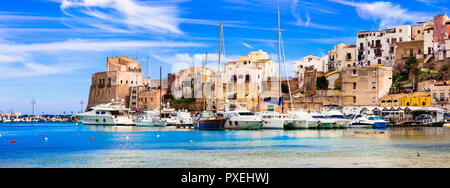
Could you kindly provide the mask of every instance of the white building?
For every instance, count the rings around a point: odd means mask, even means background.
[[[412,29],[410,25],[401,25],[378,31],[364,31],[358,33],[357,42],[357,53],[358,57],[357,61],[359,65],[364,66],[374,65],[379,64],[384,64],[391,67],[395,64],[396,43],[399,42],[411,41],[412,35]]]

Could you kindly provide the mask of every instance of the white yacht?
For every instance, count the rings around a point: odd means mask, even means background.
[[[333,119],[329,119],[321,114],[316,112],[313,112],[309,114],[314,118],[312,119],[319,121],[319,123],[318,128],[327,129],[335,128],[337,127],[336,122],[337,121]]]
[[[336,121],[336,127],[333,128],[348,128],[351,122],[351,120],[344,117],[344,114],[340,112],[341,111],[334,109],[330,109],[332,110],[325,111],[324,110],[322,114],[328,119],[331,119]]]
[[[175,125],[176,124],[177,126],[192,125],[194,124],[193,119],[190,113],[186,111],[182,112],[184,111],[181,111],[177,112],[175,119],[176,121]]]
[[[230,111],[227,105],[226,110],[224,113],[224,117],[226,121],[224,128],[226,129],[241,130],[256,130],[260,129],[262,124],[262,118],[256,115],[252,112],[247,109],[247,104],[245,103],[237,103],[234,109]]]
[[[125,107],[124,101],[116,101],[112,100],[112,102],[107,104],[103,104],[93,107],[88,111],[77,115],[77,117],[83,124],[88,125],[112,125],[110,126],[119,125],[131,126],[136,125],[131,114],[130,113],[130,109]]]
[[[141,116],[139,116],[136,122],[136,126],[149,127],[153,127],[154,125],[154,119],[157,117],[158,113],[159,112],[153,111],[147,111]]]
[[[292,110],[288,112],[290,118],[293,119],[294,124],[285,124],[285,129],[300,129],[317,128],[319,125],[319,120],[315,119],[314,119],[312,115],[304,111],[300,110],[294,111]]]
[[[262,119],[262,124],[261,129],[283,129],[284,127],[285,121],[288,120],[288,115],[286,114],[281,114],[277,112],[261,112],[256,114]]]

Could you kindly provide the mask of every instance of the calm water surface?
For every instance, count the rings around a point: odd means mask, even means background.
[[[276,167],[387,167],[450,167],[450,128],[401,128],[380,130],[368,129],[322,130],[302,130],[294,131],[272,130],[250,131],[203,131],[166,128],[112,127],[75,125],[75,123],[2,123],[0,127],[0,167],[111,167],[115,168],[130,167],[178,167],[182,168],[213,167],[271,168]],[[13,139],[16,143],[12,144]]]

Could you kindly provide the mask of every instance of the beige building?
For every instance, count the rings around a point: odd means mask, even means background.
[[[342,88],[343,106],[374,106],[379,104],[379,99],[388,93],[392,85],[392,67],[376,66],[370,66],[366,67],[348,68],[343,69]]]
[[[214,73],[210,67],[206,66],[199,66],[197,67],[191,67],[187,69],[184,69],[174,74],[175,78],[171,85],[171,92],[175,99],[185,98],[203,98],[203,92],[201,92],[207,82],[210,82],[212,77],[213,77]]]
[[[272,61],[267,53],[261,50],[253,52],[252,52],[247,56],[245,56],[239,57],[239,61],[227,63],[225,66],[225,71],[231,71],[240,67],[246,67],[255,68],[262,71],[262,76],[263,80],[268,80],[269,78],[273,78],[278,77],[279,74],[275,73],[275,63]]]
[[[430,89],[431,89],[430,93],[431,97],[431,106],[440,108],[445,109],[448,111],[446,112],[450,111],[450,99],[449,101],[450,95],[450,81],[442,82],[442,81],[434,84]]]
[[[356,66],[356,45],[347,45],[342,43],[337,45],[333,49],[328,52],[328,71],[326,72],[330,72],[336,70],[340,70],[345,67],[352,67]]]
[[[310,55],[311,56],[306,56],[303,61],[295,61],[295,77],[299,79],[298,80],[299,88],[303,88],[305,84],[305,75],[307,68],[310,68],[315,70],[318,72],[324,73],[328,72],[328,56],[320,57],[318,57]]]
[[[413,25],[412,28],[412,37],[411,39],[415,41],[416,40],[424,40],[424,25]]]
[[[129,57],[117,56],[119,57],[108,57],[106,67],[107,67],[106,72],[102,72],[96,73],[92,75],[92,84],[90,88],[89,101],[87,106],[87,110],[88,109],[99,104],[109,103],[112,100],[124,100],[126,106],[131,108],[135,108],[137,103],[136,86],[141,86],[149,83],[149,79],[144,79],[142,72],[141,64],[137,61],[133,60]]]

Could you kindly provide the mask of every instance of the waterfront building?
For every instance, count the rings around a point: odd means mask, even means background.
[[[401,99],[401,107],[420,107],[424,108],[430,106],[431,102],[430,92],[425,91],[423,92],[416,92],[409,94]]]
[[[146,85],[149,83],[149,79],[144,78],[142,73],[143,71],[140,62],[131,59],[130,57],[119,56],[117,57],[108,57],[106,65],[106,72],[99,72],[92,75],[92,83],[90,88],[89,99],[88,104],[86,108],[88,109],[94,106],[111,102],[111,100],[123,100],[127,108],[136,108],[137,102],[137,92],[136,87]]]
[[[450,111],[450,99],[449,101],[450,95],[450,81],[439,81],[441,82],[437,82],[430,88],[431,100],[431,106],[447,110],[448,111]]]
[[[356,45],[347,45],[342,43],[337,45],[333,49],[328,52],[328,70],[325,72],[330,72],[336,70],[340,70],[344,67],[351,67],[356,66]]]
[[[401,106],[402,104],[402,98],[406,97],[408,95],[405,93],[402,93],[398,94],[388,94],[379,99],[380,102],[378,106],[383,107],[396,107],[396,108]]]
[[[159,108],[162,101],[161,100],[162,98],[164,102],[164,100],[161,96],[161,93],[163,97],[167,94],[167,90],[165,89],[162,90],[162,91],[158,88],[159,89],[154,89],[148,90],[144,88],[139,88],[141,89],[139,93],[139,99],[138,101],[139,105],[138,105],[141,110],[145,111],[158,109]]]
[[[376,66],[345,68],[343,69],[342,88],[342,99],[343,106],[373,106],[379,104],[379,99],[388,93],[392,85],[392,67]]]

